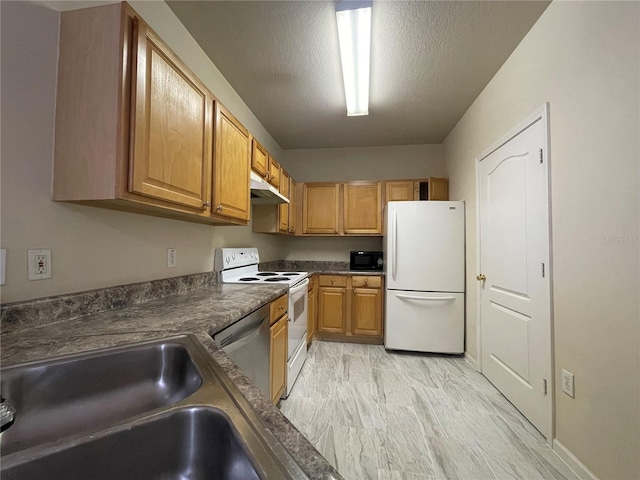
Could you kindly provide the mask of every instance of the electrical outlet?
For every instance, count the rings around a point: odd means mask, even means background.
[[[574,382],[574,375],[566,370],[562,369],[562,391],[566,394],[575,399]]]
[[[175,268],[177,265],[177,249],[173,248],[168,248],[167,253],[167,267],[170,268]]]
[[[38,280],[51,278],[52,274],[51,269],[51,249],[41,249],[39,250],[28,250],[28,276],[29,280]]]

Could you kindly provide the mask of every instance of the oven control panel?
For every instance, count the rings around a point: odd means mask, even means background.
[[[259,254],[257,248],[218,248],[215,250],[214,265],[214,271],[220,271],[232,268],[240,267],[257,264],[259,263]]]

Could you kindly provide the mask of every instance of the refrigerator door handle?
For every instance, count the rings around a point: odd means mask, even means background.
[[[397,298],[414,300],[429,301],[452,301],[456,299],[456,297],[425,297],[406,295],[401,294],[397,294],[396,296]]]
[[[397,211],[394,210],[393,214],[392,233],[392,277],[395,282],[397,273]]]

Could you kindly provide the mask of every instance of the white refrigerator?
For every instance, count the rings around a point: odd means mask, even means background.
[[[386,286],[384,344],[386,349],[425,352],[450,353],[464,353],[464,333],[465,273],[464,202],[424,201],[410,201],[396,202],[390,201],[385,210],[385,235],[383,241]]]

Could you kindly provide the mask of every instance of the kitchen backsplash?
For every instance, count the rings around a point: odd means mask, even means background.
[[[350,266],[349,261],[315,261],[293,260],[280,260],[276,261],[259,263],[259,270],[264,271],[313,271],[317,272],[330,271],[350,271]]]
[[[2,335],[24,329],[56,322],[134,304],[147,302],[173,294],[186,292],[198,288],[212,285],[216,283],[215,275],[209,272],[112,287],[19,302],[5,304],[0,306],[0,323]]]
[[[134,304],[147,302],[178,293],[182,293],[198,288],[216,284],[215,274],[209,272],[105,288],[11,303],[0,305],[0,329],[2,334],[8,334],[21,330]],[[278,260],[259,263],[259,270],[331,272],[350,270],[349,261],[316,261],[294,260]]]

